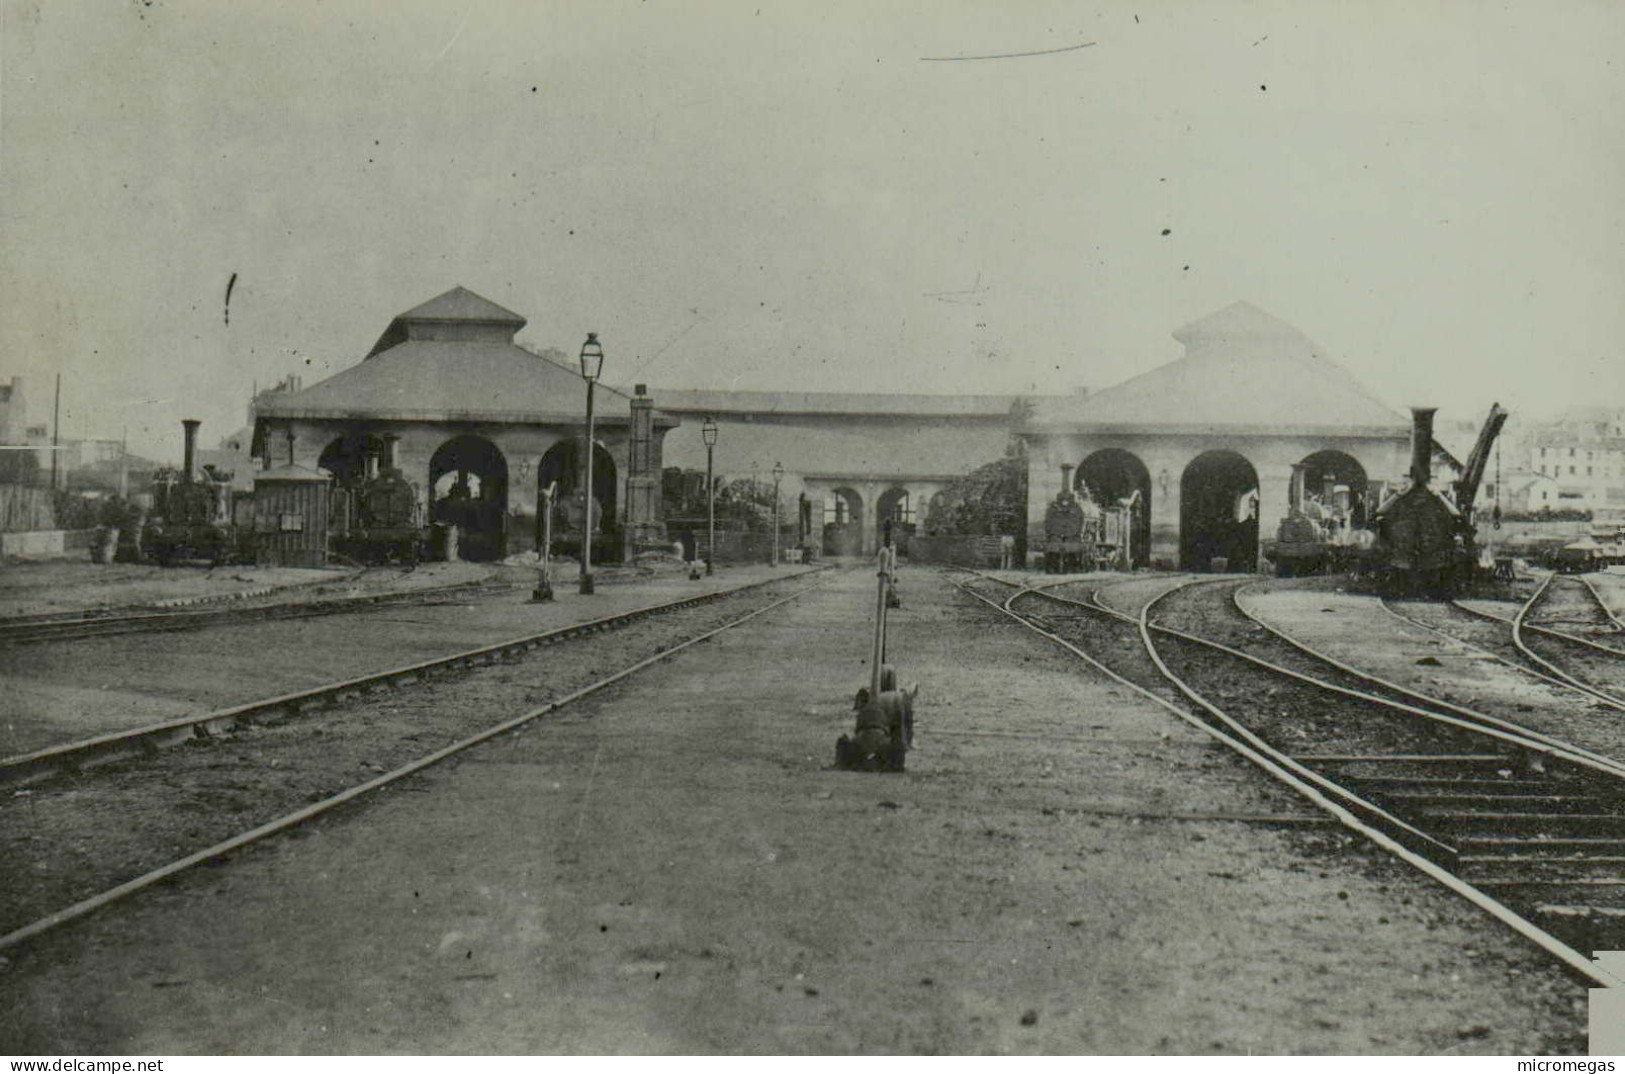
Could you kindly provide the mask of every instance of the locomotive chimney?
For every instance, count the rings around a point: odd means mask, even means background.
[[[370,447],[366,451],[364,457],[364,476],[369,481],[375,479],[379,472],[379,454]]]
[[[1074,468],[1072,464],[1066,463],[1061,464],[1061,494],[1064,495],[1072,490],[1070,476],[1071,472]]]
[[[1289,486],[1289,510],[1294,514],[1302,512],[1305,486],[1306,468],[1304,464],[1293,464],[1291,478]]]
[[[196,439],[200,421],[193,419],[184,419],[182,423],[184,431],[183,482],[189,484],[195,480],[196,451]]]
[[[1431,466],[1433,418],[1437,408],[1412,407],[1413,429],[1410,475],[1412,487],[1426,487],[1429,483],[1431,475]]]
[[[386,472],[398,470],[398,445],[400,437],[392,434],[384,436],[383,440],[384,446],[381,468]]]

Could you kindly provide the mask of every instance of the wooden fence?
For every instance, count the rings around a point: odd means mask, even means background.
[[[52,495],[49,490],[35,487],[11,484],[0,484],[0,532],[10,533],[57,529]]]

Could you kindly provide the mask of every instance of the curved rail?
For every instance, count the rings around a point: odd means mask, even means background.
[[[1012,610],[949,579],[964,592],[1073,654],[1090,666],[1216,740],[1310,801],[1346,828],[1355,832],[1492,916],[1542,948],[1577,973],[1602,986],[1622,985],[1588,958],[1483,891],[1364,820],[1291,769],[1277,762],[1270,753],[1256,748],[1243,736],[1233,735],[1106,667],[1079,647]],[[1167,630],[1150,622],[1151,609],[1162,597],[1147,604],[1135,624],[1148,654],[1168,681],[1176,686],[1187,699],[1228,726],[1236,726],[1234,721],[1177,677],[1157,652],[1151,637],[1152,629]],[[1128,617],[1106,608],[1106,613],[1120,620]],[[1173,593],[1196,581],[1191,580],[1168,592]],[[1038,592],[1025,586],[1022,592]]]
[[[1429,707],[1473,723],[1525,737],[1569,753],[1576,763],[1587,762],[1625,779],[1625,763],[1580,747],[1531,728],[1424,693],[1382,677],[1367,669],[1358,668],[1314,647],[1263,619],[1241,602],[1241,592],[1253,585],[1239,586],[1231,595],[1233,606],[1252,623],[1286,644],[1343,673],[1408,698],[1417,705]],[[1405,621],[1433,630],[1425,624],[1400,616]],[[1448,640],[1466,643],[1434,630]]]
[[[1612,657],[1625,657],[1625,650],[1613,646],[1605,645],[1585,636],[1558,629],[1539,623],[1525,621],[1524,629],[1564,642],[1577,644]],[[1454,600],[1450,603],[1462,612],[1475,617],[1510,627],[1514,619],[1468,605],[1460,600]]]
[[[1609,621],[1614,625],[1615,629],[1621,632],[1625,632],[1625,623],[1614,612],[1608,603],[1604,600],[1592,581],[1584,575],[1580,575],[1579,580],[1585,587]]]
[[[1535,653],[1523,639],[1524,622],[1530,612],[1558,575],[1552,573],[1522,607],[1512,621],[1512,636],[1514,643],[1526,657],[1576,689],[1606,704],[1625,711],[1625,699],[1618,698],[1572,675]]]
[[[1595,962],[1490,895],[1439,864],[1407,847],[1382,830],[1369,824],[1330,803],[1325,803],[1342,822],[1530,940],[1577,972],[1604,986],[1615,987],[1624,984],[1605,973]],[[1231,718],[1172,671],[1157,651],[1152,635],[1151,612],[1161,597],[1143,608],[1139,624],[1143,641],[1153,660],[1168,680],[1176,685],[1190,700],[1215,717],[1233,724]],[[1362,695],[1370,700],[1385,706],[1395,705],[1383,699]],[[1414,714],[1432,718],[1439,718],[1417,709],[1409,709]],[[1493,733],[1488,729],[1478,729],[1480,733]],[[1165,632],[1191,636],[1161,628]],[[1511,738],[1502,732],[1496,737]]]
[[[350,801],[416,773],[450,757],[571,704],[665,660],[672,655],[792,602],[824,583],[822,577],[814,583],[769,604],[674,645],[528,712],[515,716],[383,774],[204,849],[185,856],[0,936],[0,950],[12,947],[63,924],[82,917],[203,862],[209,861],[295,826]],[[728,592],[735,593],[767,583],[757,583]]]
[[[1461,638],[1400,612],[1383,599],[1379,602],[1382,608],[1397,619],[1488,657],[1523,674],[1563,689],[1576,691],[1611,707],[1625,711],[1625,702],[1577,685],[1569,679],[1551,674],[1537,666],[1522,664],[1492,650]],[[1506,620],[1463,606],[1452,604],[1464,613],[1505,624]],[[1521,656],[1524,650],[1518,647]]]
[[[704,593],[390,669],[196,715],[177,718],[48,747],[0,759],[0,784],[34,782],[64,770],[77,770],[138,756],[194,739],[207,737],[276,713],[298,715],[304,710],[402,682],[420,681],[437,672],[493,663],[505,657],[591,633],[618,628],[648,617],[709,603],[797,576],[789,575],[779,578],[770,578],[732,589]]]

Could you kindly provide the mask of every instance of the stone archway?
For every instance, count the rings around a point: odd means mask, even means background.
[[[831,490],[825,501],[823,527],[823,547],[827,555],[856,556],[863,553],[863,532],[864,516],[862,496],[854,489],[842,486]]]
[[[1330,507],[1340,486],[1347,487],[1349,500],[1349,523],[1354,528],[1363,528],[1373,506],[1367,503],[1368,477],[1364,466],[1351,455],[1337,449],[1323,449],[1307,456],[1298,464],[1304,467],[1304,494]]]
[[[371,434],[347,433],[332,440],[322,451],[316,465],[332,475],[338,485],[348,487],[359,484],[366,476],[367,458],[380,459],[385,449],[383,437]]]
[[[1249,573],[1257,569],[1259,542],[1258,497],[1259,484],[1256,470],[1246,458],[1231,450],[1210,450],[1199,455],[1185,467],[1180,486],[1180,568],[1195,571],[1224,570]]]
[[[473,561],[499,560],[506,552],[508,466],[500,450],[486,438],[464,434],[447,441],[436,450],[429,462],[430,522],[459,527],[458,553],[460,558]]]
[[[1118,448],[1104,448],[1091,453],[1080,463],[1075,476],[1075,491],[1081,495],[1086,492],[1095,503],[1103,509],[1132,504],[1129,508],[1132,521],[1130,528],[1131,567],[1149,566],[1152,498],[1152,481],[1150,473],[1143,461],[1134,453]]]
[[[915,530],[915,515],[909,490],[901,486],[891,486],[877,498],[875,515],[877,547],[886,543],[889,527],[891,542],[901,555],[907,555],[908,539]]]
[[[572,437],[555,443],[540,459],[537,468],[537,492],[555,482],[557,486],[554,502],[553,531],[554,549],[562,554],[579,554],[582,526],[585,508],[579,495],[584,472],[580,439]],[[601,442],[594,445],[593,463],[594,519],[594,560],[612,554],[615,535],[619,532],[617,522],[618,475],[613,457]]]

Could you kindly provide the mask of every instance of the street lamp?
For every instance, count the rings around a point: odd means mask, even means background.
[[[779,538],[779,503],[780,485],[785,471],[781,463],[776,462],[772,472],[774,480],[773,521],[772,556],[772,566],[776,568],[779,558],[778,544]]]
[[[584,595],[594,594],[593,576],[591,570],[591,547],[592,533],[594,433],[593,414],[594,386],[601,372],[604,356],[596,332],[589,332],[579,356],[582,377],[586,382],[586,445],[583,535],[580,565],[579,592]]]
[[[713,418],[708,416],[702,426],[702,438],[707,450],[708,535],[706,559],[706,572],[708,576],[713,574],[715,527],[714,507],[715,501],[713,471],[714,448],[718,437],[718,428]]]

